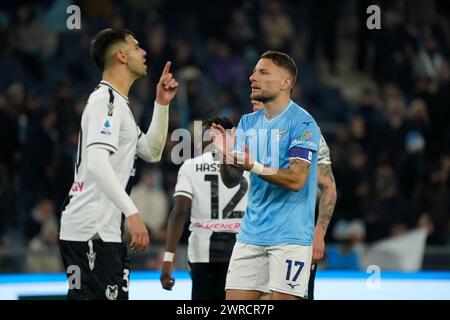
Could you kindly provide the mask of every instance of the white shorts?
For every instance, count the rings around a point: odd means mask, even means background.
[[[293,244],[285,244],[273,246],[264,246],[254,245],[237,242],[234,247],[229,266],[226,282],[226,289],[249,290],[254,290],[268,293],[272,291],[294,295],[302,298],[306,295],[310,273],[311,262],[312,258],[312,246],[305,246]]]

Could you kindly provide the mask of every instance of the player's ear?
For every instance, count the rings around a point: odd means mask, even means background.
[[[287,77],[283,80],[282,85],[282,90],[285,91],[290,90],[292,85],[292,81],[291,77]]]
[[[118,50],[115,54],[117,60],[122,64],[126,64],[127,62],[127,57],[124,51],[122,50]]]

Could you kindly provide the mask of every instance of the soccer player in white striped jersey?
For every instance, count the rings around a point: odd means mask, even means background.
[[[337,196],[335,181],[331,165],[330,150],[322,134],[321,134],[319,146],[318,163],[318,186],[320,193],[318,193],[319,199],[318,216],[314,232],[313,249],[313,254],[310,275],[308,285],[307,296],[309,300],[314,300],[314,286],[317,267],[317,262],[323,258],[325,247],[325,237],[328,226],[333,214]],[[263,108],[263,103],[255,100],[252,100],[253,111],[257,111]]]
[[[105,29],[97,34],[91,44],[91,53],[98,66],[102,71],[102,80],[89,98],[82,116],[77,159],[75,169],[74,183],[62,210],[60,234],[60,249],[69,282],[68,299],[128,299],[130,263],[127,252],[127,245],[122,241],[124,217],[131,235],[131,248],[136,251],[144,251],[149,243],[147,229],[139,216],[138,211],[129,196],[132,184],[128,183],[134,175],[134,164],[137,156],[148,162],[159,162],[164,147],[168,129],[168,106],[176,94],[178,83],[169,72],[170,62],[166,64],[156,90],[156,97],[152,122],[146,134],[139,130],[129,106],[128,93],[134,81],[147,75],[146,54],[130,31],[121,29]],[[72,283],[72,271],[79,280],[76,284]]]
[[[232,122],[226,118],[215,118],[205,123],[202,136],[207,138],[203,141],[202,150],[203,154],[195,158],[186,160],[180,168],[174,194],[175,206],[169,217],[166,245],[166,251],[160,279],[163,289],[171,290],[176,280],[172,278],[173,258],[184,228],[186,217],[191,213],[189,230],[191,231],[188,242],[188,257],[192,281],[192,300],[202,299],[219,300],[225,300],[225,282],[230,258],[247,204],[247,194],[249,183],[249,174],[245,173],[239,185],[230,189],[223,184],[220,174],[220,161],[215,157],[209,137],[209,129],[213,123],[218,123],[228,130],[234,126]]]

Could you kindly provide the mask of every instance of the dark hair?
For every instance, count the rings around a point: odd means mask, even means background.
[[[209,129],[212,125],[214,123],[222,126],[225,130],[232,129],[234,126],[233,122],[229,119],[225,117],[222,117],[216,116],[214,117],[204,121],[202,125],[204,128],[205,129]]]
[[[294,86],[296,81],[298,70],[296,65],[293,59],[288,55],[282,52],[270,50],[263,53],[260,58],[263,59],[270,59],[273,63],[279,67],[283,68],[289,72],[292,77],[292,89]]]
[[[101,31],[95,36],[91,42],[90,52],[98,67],[103,71],[105,66],[105,58],[106,52],[110,46],[120,41],[125,41],[125,38],[129,35],[134,36],[132,32],[128,30],[124,29],[115,29],[109,28]]]

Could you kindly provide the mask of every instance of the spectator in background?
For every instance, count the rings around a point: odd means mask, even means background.
[[[403,97],[399,97],[397,98],[391,98],[387,101],[386,112],[386,124],[383,126],[379,136],[374,142],[377,146],[378,153],[377,160],[389,162],[395,170],[399,169],[400,162],[402,157],[405,153],[405,138],[407,131],[407,125],[405,120],[406,114],[406,109],[405,102]]]
[[[49,208],[44,208],[51,205],[45,203],[50,200],[44,200],[39,206],[41,207],[40,211],[35,211],[35,215],[36,222],[41,224],[39,232],[31,239],[28,245],[26,259],[26,268],[27,272],[41,273],[48,272],[54,273],[63,271],[63,267],[59,252],[58,243],[58,225],[53,211],[49,211]]]
[[[309,60],[313,62],[317,59],[316,52],[317,54],[317,47],[322,48],[323,55],[328,63],[330,72],[334,74],[337,70],[336,62],[337,56],[336,40],[337,38],[339,12],[341,5],[338,1],[316,0],[311,2],[311,20],[310,18],[311,29],[316,31],[312,32],[311,33],[309,44],[309,53],[308,51]]]
[[[46,226],[41,233],[41,234],[32,239],[28,245],[26,256],[26,272],[31,273],[56,273],[63,272],[64,268],[61,261],[56,238],[57,238],[57,227],[48,227]]]
[[[370,141],[376,134],[380,127],[385,121],[385,117],[381,110],[378,108],[376,94],[374,89],[369,87],[363,88],[358,100],[356,114],[364,118],[366,131],[367,135]]]
[[[52,182],[55,174],[54,160],[58,140],[58,136],[57,132],[54,128],[57,120],[56,115],[53,111],[48,110],[43,112],[41,120],[30,129],[27,136],[27,140],[25,144],[24,155],[22,163],[21,187],[21,191],[23,208],[21,208],[22,213],[28,212],[34,206],[36,199],[43,195],[52,194],[53,190]]]
[[[365,218],[367,231],[367,240],[369,243],[387,237],[401,235],[405,233],[410,225],[413,218],[412,211],[408,202],[398,188],[398,184],[393,167],[386,163],[380,163],[376,169],[373,188],[373,192]]]
[[[375,79],[380,82],[392,81],[404,88],[408,85],[410,76],[411,65],[410,61],[413,55],[413,41],[401,21],[401,16],[399,12],[391,8],[385,8],[381,17],[382,21],[381,23],[383,27],[374,34],[374,45],[375,53],[373,69],[375,74]]]
[[[78,126],[74,124],[67,126],[67,135],[63,145],[59,148],[55,158],[55,172],[57,172],[53,179],[54,191],[55,206],[57,209],[58,220],[60,219],[61,209],[65,199],[69,193],[69,191],[72,186],[75,166],[78,148],[78,143],[79,133]]]
[[[147,28],[146,41],[142,46],[147,52],[148,57],[151,57],[151,64],[149,64],[149,68],[148,75],[150,79],[150,88],[153,88],[158,83],[160,75],[167,61],[171,61],[173,56],[171,49],[168,44],[167,33],[167,26],[162,22],[156,22]],[[147,108],[143,108],[141,118],[144,121],[149,121],[153,111],[153,105],[151,105]],[[154,94],[155,94],[154,90],[149,90],[150,96],[148,100],[142,102],[154,101],[155,97]],[[149,123],[150,122],[143,124],[146,129]]]
[[[6,185],[14,185],[16,176],[15,157],[17,156],[17,152],[19,148],[19,136],[18,123],[15,112],[11,109],[4,93],[0,90],[0,168],[0,180],[5,182]]]
[[[159,77],[165,65],[166,61],[170,61],[173,56],[171,49],[168,45],[167,32],[167,26],[162,22],[157,22],[149,27],[145,45],[148,49],[148,56],[151,57],[152,64],[150,65],[151,71],[150,69],[149,75],[153,84],[155,84],[159,81]]]
[[[429,125],[432,130],[430,130],[430,134],[427,141],[428,145],[427,149],[428,157],[431,159],[435,159],[440,156],[441,150],[447,148],[446,151],[450,151],[448,147],[450,144],[450,126],[448,126],[448,120],[450,117],[450,109],[447,104],[450,100],[450,86],[440,86],[437,80],[428,79],[428,80],[416,82],[418,91],[415,96],[424,100],[426,104],[429,117]]]
[[[350,139],[354,142],[358,144],[363,150],[366,154],[368,151],[370,146],[369,144],[370,142],[367,136],[366,124],[365,120],[362,116],[356,115],[350,119],[349,123],[350,135]]]
[[[400,188],[407,197],[412,197],[420,177],[422,176],[424,167],[426,162],[425,155],[425,140],[422,134],[417,131],[411,131],[406,134],[405,141],[405,147],[406,151],[401,160],[398,173],[399,184]]]
[[[415,58],[414,65],[414,73],[417,78],[427,79],[431,79],[439,82],[441,78],[443,71],[445,61],[443,57],[439,51],[438,45],[434,38],[428,37],[424,40],[423,44]]]
[[[417,98],[410,102],[407,112],[407,118],[408,126],[410,130],[414,130],[418,132],[423,136],[427,138],[429,137],[430,123],[428,112],[428,109],[426,103],[423,99]]]
[[[408,198],[412,198],[423,173],[426,163],[426,150],[428,146],[426,142],[429,140],[429,119],[425,102],[420,99],[414,99],[409,106],[406,119],[407,127],[404,143],[405,152],[400,159],[400,165],[397,175],[398,173],[399,184],[400,188]]]
[[[36,236],[40,234],[46,224],[53,225],[57,226],[57,222],[55,214],[54,204],[52,200],[48,197],[44,197],[37,201],[35,206],[33,207],[25,224],[25,235],[27,242],[34,238]]]
[[[161,180],[162,176],[160,171],[154,168],[148,168],[148,167],[143,170],[140,182],[132,188],[131,198],[140,212],[141,218],[144,223],[148,228],[149,232],[150,241],[154,243],[164,243],[166,236],[166,225],[168,214],[168,201],[165,193],[161,186]]]
[[[260,17],[260,24],[262,31],[260,34],[262,43],[261,47],[286,52],[290,52],[290,51],[295,33],[295,29],[290,17],[288,15],[284,10],[281,1],[277,0],[266,0],[263,11]]]
[[[10,85],[7,90],[7,100],[10,106],[9,110],[15,115],[17,121],[18,129],[18,136],[20,144],[24,144],[26,140],[28,125],[34,121],[36,117],[34,110],[30,110],[27,106],[27,102],[25,92],[25,88],[23,84],[18,82],[15,82]]]
[[[174,58],[174,72],[184,68],[192,67],[196,67],[197,63],[193,55],[192,50],[188,42],[181,38],[177,38],[173,43],[173,49],[175,57]]]
[[[359,223],[363,220],[369,194],[369,173],[367,169],[367,156],[358,144],[351,144],[346,150],[346,158],[349,164],[344,164],[336,165],[336,161],[334,161],[334,169],[337,182],[338,180],[337,189],[338,199],[336,203],[335,217],[333,222],[338,226],[344,224],[348,224]],[[343,236],[334,239],[336,240],[342,240]],[[335,235],[333,230],[333,236]]]
[[[255,36],[255,34],[249,22],[247,14],[243,7],[238,7],[233,9],[230,16],[230,21],[226,29],[226,33],[227,37],[230,42],[232,50],[239,55],[243,55],[250,47],[253,43]]]
[[[26,4],[23,4],[18,7],[14,21],[11,25],[9,31],[9,45],[13,52],[20,60],[24,69],[37,81],[44,80],[44,75],[41,62],[42,57],[54,52],[56,49],[56,34],[48,32],[39,20],[35,19],[34,14],[30,6]]]
[[[448,235],[450,226],[450,192],[448,186],[450,167],[450,157],[448,154],[440,160],[438,164],[433,166],[426,173],[426,182],[419,190],[414,199],[416,199],[416,211],[418,214],[417,224],[424,227],[428,230],[427,244],[443,245],[448,244],[449,239]]]
[[[209,60],[207,67],[209,72],[216,83],[226,89],[231,89],[234,87],[240,87],[246,79],[244,73],[242,61],[232,52],[228,44],[223,40],[217,39],[212,42],[212,55]]]
[[[59,84],[55,92],[55,97],[50,109],[54,111],[58,120],[58,121],[55,125],[55,129],[57,130],[59,137],[63,142],[66,137],[68,124],[75,122],[76,118],[73,111],[73,104],[72,97],[73,93],[70,86],[66,84]]]
[[[362,243],[365,237],[365,224],[360,220],[356,220],[349,222],[340,220],[333,230],[333,237],[340,242],[329,245],[328,244],[326,256],[326,269],[333,270],[359,270],[361,266]]]

